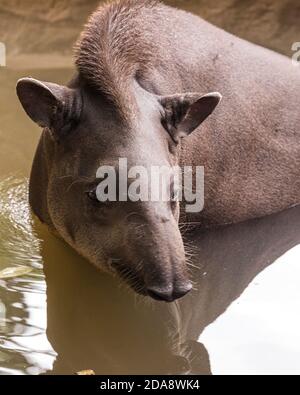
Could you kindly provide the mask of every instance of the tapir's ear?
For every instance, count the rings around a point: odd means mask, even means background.
[[[202,96],[196,93],[189,93],[162,97],[160,101],[165,111],[164,112],[162,121],[163,125],[175,141],[179,141],[179,138],[187,136],[195,130],[214,110],[222,98],[221,94],[217,92],[213,92]]]
[[[58,137],[66,133],[80,117],[82,105],[81,94],[76,90],[72,89],[52,83],[39,81],[32,78],[23,78],[18,81],[17,86],[17,94],[22,105],[25,111],[30,118],[40,126],[44,128],[48,128]]]

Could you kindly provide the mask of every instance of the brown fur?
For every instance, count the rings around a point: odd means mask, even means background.
[[[152,35],[145,36],[144,32],[147,25],[153,23],[160,6],[157,0],[145,0],[139,1],[129,0],[121,1],[101,5],[90,18],[75,47],[76,59],[76,64],[80,73],[93,87],[106,94],[118,108],[125,117],[132,98],[130,94],[130,83],[137,75],[150,67],[154,60],[156,46]],[[136,22],[144,20],[143,24]]]

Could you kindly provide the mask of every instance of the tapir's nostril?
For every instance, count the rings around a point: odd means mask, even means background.
[[[172,286],[164,288],[158,287],[150,287],[147,289],[148,293],[149,296],[156,300],[170,302],[172,302],[186,295],[192,288],[192,283],[188,282],[186,283],[174,288],[174,290]]]

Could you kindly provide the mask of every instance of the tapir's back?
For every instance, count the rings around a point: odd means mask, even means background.
[[[165,94],[185,90],[197,90],[200,86],[204,92],[211,86],[231,87],[233,94],[242,93],[240,87],[255,89],[273,89],[286,84],[288,89],[294,87],[296,93],[299,86],[299,72],[287,58],[238,38],[214,26],[195,15],[163,4],[156,0],[119,0],[105,6],[101,6],[91,17],[77,44],[77,66],[84,76],[102,89],[112,91],[116,86],[133,77],[146,85],[147,89],[156,93]]]

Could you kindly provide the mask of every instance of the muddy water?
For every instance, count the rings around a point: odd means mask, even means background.
[[[195,284],[194,291],[181,302],[168,305],[141,299],[126,289],[117,281],[97,271],[31,216],[27,201],[27,181],[33,154],[40,132],[24,115],[15,97],[15,83],[19,77],[27,75],[58,82],[66,81],[71,74],[71,69],[18,70],[0,69],[0,270],[7,268],[31,268],[30,273],[12,278],[0,279],[0,374],[51,374],[72,373],[85,369],[93,369],[97,374],[120,373],[213,373],[218,374],[231,373],[300,373],[299,357],[300,351],[300,322],[299,318],[300,298],[300,246],[300,209],[296,208],[267,218],[204,233],[198,232],[184,234],[192,252],[191,273]]]

